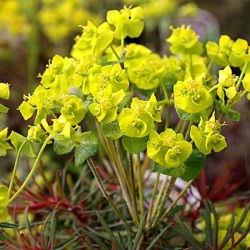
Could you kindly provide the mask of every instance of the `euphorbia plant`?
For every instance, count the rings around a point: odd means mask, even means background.
[[[139,37],[143,29],[143,14],[140,7],[130,8],[125,7],[119,11],[114,10],[107,13],[107,21],[96,27],[90,21],[83,29],[82,35],[76,38],[71,57],[62,57],[56,54],[48,64],[44,73],[40,75],[41,83],[32,94],[26,95],[19,108],[24,120],[33,120],[25,136],[12,131],[8,138],[6,129],[1,132],[1,151],[3,156],[12,144],[17,155],[9,186],[1,185],[0,207],[1,211],[0,221],[5,221],[7,217],[7,206],[14,201],[27,185],[38,165],[47,145],[53,144],[53,150],[60,155],[73,152],[75,160],[75,167],[81,168],[89,166],[103,194],[122,221],[132,219],[134,225],[149,231],[165,220],[183,196],[203,167],[205,158],[213,151],[218,152],[224,149],[227,145],[225,137],[220,132],[224,125],[223,118],[225,116],[234,121],[239,121],[239,113],[233,110],[233,106],[250,91],[249,45],[243,39],[233,41],[225,35],[221,37],[219,43],[209,42],[204,46],[199,40],[198,36],[189,26],[171,27],[172,33],[168,39],[171,55],[161,57],[142,45],[132,43],[126,45],[126,38]],[[122,212],[117,205],[115,198],[108,193],[96,167],[97,165],[107,169],[109,173],[116,176],[130,215]],[[29,174],[21,185],[13,192],[16,172],[21,154],[35,158]],[[169,198],[178,177],[189,182],[186,186],[172,201],[166,209],[166,202]],[[147,170],[158,173],[153,190],[149,197],[144,193],[148,182],[144,181]],[[216,76],[210,70],[213,63],[223,67]],[[233,75],[230,67],[238,67],[241,71],[240,77]],[[158,188],[160,175],[167,175],[158,192]],[[177,113],[179,121],[175,123],[171,118]],[[36,151],[34,144],[40,145],[40,150]]]

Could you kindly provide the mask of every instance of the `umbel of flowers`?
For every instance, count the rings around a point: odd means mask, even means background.
[[[227,36],[221,36],[218,43],[212,42],[201,44],[198,36],[189,26],[171,27],[172,33],[166,41],[170,43],[170,55],[160,56],[144,46],[126,42],[127,37],[134,38],[140,36],[143,30],[143,15],[141,7],[129,8],[125,7],[119,11],[114,9],[107,13],[107,21],[97,27],[90,21],[83,29],[82,35],[77,37],[70,57],[63,57],[56,55],[49,62],[45,71],[40,75],[41,81],[33,93],[26,96],[18,108],[25,120],[31,119],[31,123],[26,136],[12,131],[8,137],[7,127],[0,132],[0,152],[3,157],[11,147],[18,152],[9,186],[1,185],[0,206],[0,221],[5,221],[7,217],[7,207],[22,191],[28,183],[38,165],[46,146],[51,143],[55,152],[59,154],[74,153],[75,167],[85,167],[86,161],[95,176],[104,194],[117,213],[122,217],[114,203],[107,194],[95,168],[95,161],[104,166],[107,158],[118,178],[129,211],[134,222],[138,225],[140,216],[145,212],[143,186],[143,172],[141,166],[149,162],[146,168],[172,177],[171,189],[177,176],[191,182],[199,173],[203,165],[205,157],[213,151],[218,152],[224,149],[227,145],[225,137],[221,133],[224,116],[234,121],[238,121],[241,115],[232,108],[245,94],[250,100],[250,60],[249,47],[246,41],[241,39],[234,41]],[[16,171],[21,154],[35,158],[32,168],[22,185],[13,190]],[[165,217],[162,206],[159,213],[152,211],[153,198],[148,212],[146,228],[153,227]],[[1,83],[0,97],[7,99],[9,95],[8,84]],[[218,75],[213,75],[210,70],[214,63],[220,68]],[[180,121],[175,125],[171,120],[172,114],[176,112]],[[241,73],[238,77],[232,73],[231,67],[238,67]],[[1,112],[7,112],[6,107],[0,105]],[[41,146],[37,153],[33,144]],[[137,198],[141,205],[137,207]]]

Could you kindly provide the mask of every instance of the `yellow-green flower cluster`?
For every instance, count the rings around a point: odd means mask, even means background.
[[[183,167],[183,163],[188,159],[192,152],[192,144],[186,141],[181,133],[177,133],[172,129],[168,128],[163,132],[159,134],[154,130],[151,131],[150,136],[147,147],[147,152],[149,157],[154,161],[165,167],[172,168]]]
[[[205,155],[210,154],[213,149],[216,153],[224,149],[227,145],[225,138],[221,133],[221,127],[225,124],[220,124],[218,120],[215,119],[215,112],[211,117],[208,121],[203,121],[203,119],[201,119],[201,121],[197,127],[193,125],[191,127],[190,136],[194,141],[195,144],[199,151],[203,153]]]
[[[155,126],[154,122],[161,122],[161,117],[160,112],[162,108],[158,107],[156,98],[153,93],[148,101],[139,100],[137,97],[133,98],[131,105],[131,108],[124,108],[118,116],[118,120],[120,128],[124,135],[131,137],[139,138],[147,136]]]
[[[100,71],[92,76],[90,80],[90,92],[93,97],[93,103],[89,104],[89,109],[92,114],[97,117],[98,121],[104,123],[108,123],[114,121],[117,117],[118,106],[125,96],[125,92],[128,88],[129,84],[128,80],[127,75],[121,67],[119,63],[114,65],[110,65],[102,67],[100,65],[99,69]]]
[[[27,17],[23,11],[22,12],[21,4],[23,4],[19,1],[13,0],[9,0],[7,1],[1,1],[0,4],[0,24],[1,22],[0,29],[0,33],[3,32],[7,32],[8,35],[15,36],[25,35],[29,34],[29,33],[31,29],[30,24]],[[28,0],[26,4],[30,4],[30,0],[29,2]]]
[[[78,26],[81,24],[83,25],[87,23],[88,20],[91,20],[97,24],[101,22],[100,17],[94,14],[87,10],[79,0],[63,0],[59,1],[55,0],[41,0],[41,7],[37,15],[40,23],[45,35],[53,42],[57,43],[68,37],[68,35],[78,31],[79,30]]]
[[[185,27],[183,24],[181,27],[175,28],[171,27],[172,31],[172,33],[170,37],[166,40],[167,42],[171,43],[170,50],[173,54],[184,54],[182,55],[191,54],[195,54],[199,55],[203,52],[202,43],[198,41],[199,37],[194,30],[192,30],[190,26]]]
[[[175,106],[187,112],[188,113],[198,113],[206,109],[212,105],[213,104],[213,100],[211,95],[204,85],[202,79],[197,78],[195,79],[187,79],[184,81],[178,81],[174,86],[174,94]]]

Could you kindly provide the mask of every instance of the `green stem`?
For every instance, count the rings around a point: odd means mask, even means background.
[[[116,51],[112,45],[110,45],[110,47],[113,52],[118,60],[119,62],[120,58]]]
[[[133,204],[130,195],[130,187],[127,176],[126,175],[124,172],[123,166],[122,164],[117,157],[117,152],[115,149],[113,144],[111,143],[109,144],[111,151],[109,155],[110,159],[113,161],[114,165],[114,169],[118,178],[119,184],[120,182],[122,193],[123,191],[124,198],[126,202],[128,208],[134,222],[137,224],[139,223],[139,218],[138,216],[136,207]]]
[[[138,176],[137,180],[138,180],[139,198],[139,202],[140,206],[141,215],[142,217],[145,212],[144,205],[144,200],[143,185],[143,181],[141,172],[140,155],[141,154],[137,154],[137,161],[136,163]]]
[[[219,85],[217,84],[215,85],[207,91],[210,93],[216,89],[217,89]]]
[[[8,190],[8,197],[10,197],[10,194],[13,186],[16,173],[18,165],[18,162],[20,158],[21,152],[23,147],[26,143],[27,142],[25,139],[25,142],[24,140],[18,150],[14,165],[14,167],[12,172],[11,179]]]
[[[162,184],[161,183],[161,187],[159,193],[158,193],[156,202],[153,209],[152,215],[152,219],[156,219],[155,218],[157,212],[157,208],[158,210],[160,202],[162,198],[162,194],[163,195],[165,189],[168,182],[168,178],[166,175],[165,178]]]
[[[166,105],[171,106],[175,103],[174,102],[172,99],[167,98],[165,99],[157,102],[158,107],[160,105],[168,104]]]
[[[180,133],[184,134],[185,128],[186,130],[187,122],[189,121],[185,120],[184,120],[181,126]]]
[[[37,167],[43,153],[48,143],[49,143],[53,136],[51,135],[50,134],[44,142],[41,148],[33,165],[30,171],[30,172],[23,183],[19,188],[15,194],[9,199],[9,203],[10,203],[15,199],[18,197],[18,196],[23,190],[26,186],[33,175]]]
[[[240,99],[246,94],[247,94],[248,91],[247,90],[243,90],[241,94],[240,95]],[[233,106],[235,103],[232,104],[232,105]]]
[[[209,63],[209,65],[208,65],[206,70],[205,77],[207,76],[208,72],[209,72],[211,67],[212,67],[213,62],[215,58],[215,56],[213,56]]]
[[[122,52],[123,54],[124,46],[124,34],[122,32],[121,39],[121,46]]]
[[[168,94],[166,90],[163,82],[161,78],[160,77],[158,78],[161,84],[161,87],[163,91],[164,95],[164,99],[168,100],[169,102]]]
[[[194,180],[195,179],[191,180],[187,183],[186,187],[182,190],[173,202],[172,204],[171,202],[171,204],[165,212],[160,218],[156,224],[154,225],[156,226],[166,218],[166,217],[171,211],[177,203],[183,196],[187,191],[188,189],[191,185]]]
[[[160,206],[157,211],[157,214],[156,214],[154,222],[152,224],[152,228],[160,221],[161,215],[167,200],[169,198],[170,194],[172,191],[174,187],[175,183],[177,179],[176,177],[171,177],[171,179],[169,183],[169,185],[164,194],[162,198],[162,200]]]
[[[116,151],[114,155],[118,156],[117,157],[117,163],[119,167],[124,179],[130,193],[132,193],[131,189],[131,185],[130,180],[128,174],[125,170],[124,165],[123,158],[119,142],[119,140],[115,140],[115,145]]]
[[[193,123],[193,122],[190,121],[185,135],[185,140],[188,140],[189,138],[191,127]]]
[[[130,170],[129,176],[131,185],[131,198],[133,206],[135,209],[136,216],[135,217],[137,225],[139,222],[139,216],[137,208],[136,197],[136,189],[134,172],[133,165],[130,160],[129,166]]]
[[[123,222],[125,221],[123,216],[116,206],[115,204],[110,197],[106,191],[103,185],[100,177],[98,172],[97,171],[93,162],[91,159],[88,159],[87,162],[90,168],[90,169],[94,176],[104,197],[105,197],[111,206],[115,211],[120,218]]]
[[[176,133],[179,133],[183,125],[184,121],[185,120],[179,120],[175,127],[175,129],[174,129]]]
[[[156,181],[155,181],[152,194],[151,197],[149,208],[147,216],[146,228],[149,228],[150,223],[151,219],[152,212],[154,203],[155,197],[157,190],[159,182],[160,177],[160,173],[157,173]]]
[[[238,90],[240,85],[246,70],[248,64],[247,60],[244,65],[239,78],[236,85],[236,87]]]

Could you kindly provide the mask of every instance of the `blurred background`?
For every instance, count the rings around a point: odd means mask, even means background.
[[[105,19],[106,11],[110,9],[118,9],[125,5],[142,6],[145,14],[145,30],[141,37],[136,42],[144,44],[160,54],[168,52],[165,39],[169,34],[169,25],[190,24],[197,32],[204,43],[209,40],[218,41],[219,34],[227,34],[233,39],[242,38],[250,42],[250,23],[249,18],[250,0],[211,0],[207,1],[199,0],[194,1],[168,0],[0,0],[0,82],[7,82],[11,84],[11,99],[6,105],[10,108],[8,116],[0,116],[0,123],[1,129],[7,126],[12,130],[23,133],[26,126],[17,109],[22,101],[23,95],[32,92],[39,82],[38,74],[44,71],[47,63],[56,53],[65,56],[70,56],[70,52],[76,36],[81,34],[82,28],[89,20],[98,25]],[[228,191],[236,192],[249,191],[250,187],[250,104],[245,100],[240,104],[241,122],[236,124],[230,122],[224,130],[228,141],[228,148],[219,154],[213,155],[206,161],[205,173],[207,186],[212,186],[216,179],[220,179],[220,185]],[[221,183],[222,178],[226,178],[225,184]]]

